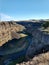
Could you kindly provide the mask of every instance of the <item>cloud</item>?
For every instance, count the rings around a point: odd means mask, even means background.
[[[0,20],[2,21],[6,21],[13,20],[13,17],[10,16],[3,13],[0,13]]]

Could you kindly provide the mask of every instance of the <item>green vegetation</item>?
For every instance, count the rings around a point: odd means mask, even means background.
[[[47,22],[43,23],[41,28],[43,32],[48,33],[49,35],[49,21],[45,21]]]
[[[49,21],[45,22],[42,26],[45,28],[49,27]]]

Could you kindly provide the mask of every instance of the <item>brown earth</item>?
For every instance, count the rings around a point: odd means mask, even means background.
[[[19,39],[20,37],[18,33],[16,33],[25,29],[25,27],[14,22],[0,22],[0,46],[1,46],[7,42],[9,41],[7,40],[12,40],[14,38]]]

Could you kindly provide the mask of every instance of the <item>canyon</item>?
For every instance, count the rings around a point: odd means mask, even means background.
[[[43,23],[47,22],[45,21],[37,21],[39,22],[35,21],[36,22],[28,21],[20,21],[18,22],[14,21],[12,22],[4,22],[6,23],[2,22],[1,21],[0,27],[1,25],[0,30],[1,28],[0,33],[0,39],[1,37],[0,41],[2,40],[2,43],[0,42],[0,59],[1,59],[0,63],[3,65],[4,64],[5,65],[17,65],[16,63],[18,62],[14,60],[18,59],[17,58],[17,57],[19,54],[19,57],[18,58],[23,56],[24,57],[26,58],[27,62],[23,61],[25,62],[23,63],[24,62],[20,63],[20,65],[23,64],[21,65],[25,64],[24,65],[31,62],[33,63],[30,65],[39,65],[35,62],[37,62],[37,59],[34,58],[41,58],[39,57],[43,58],[42,56],[42,54],[44,57],[47,62],[45,64],[46,65],[47,64],[48,65],[49,63],[48,64],[49,60],[49,58],[48,57],[47,57],[49,55],[49,38],[49,33],[48,33],[43,29],[42,28]],[[9,23],[8,29],[7,27],[3,27],[4,24],[5,26],[8,25]],[[3,41],[3,40],[1,39],[7,40],[4,42]],[[40,64],[41,62],[42,64],[42,62],[39,61],[41,60],[38,60]],[[46,57],[48,58],[48,61],[46,59],[45,57]],[[32,60],[31,61],[27,61],[30,60],[30,59],[32,58]],[[43,65],[44,65],[44,61],[44,59],[43,59]],[[46,56],[45,56],[43,55],[46,55],[47,53],[48,55]],[[5,39],[5,35],[6,35],[6,39]],[[17,52],[18,54],[17,56]],[[19,62],[18,64],[19,65]]]

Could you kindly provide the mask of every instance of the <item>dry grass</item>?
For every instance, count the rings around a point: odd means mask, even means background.
[[[20,35],[19,33],[20,37],[24,37],[29,36],[27,34],[23,34],[21,33]]]

